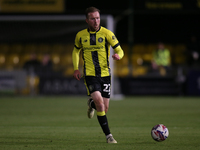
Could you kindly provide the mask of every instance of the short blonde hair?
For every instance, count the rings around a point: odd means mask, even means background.
[[[92,12],[99,12],[100,14],[100,10],[98,8],[94,7],[89,7],[85,10],[85,14],[86,18],[88,18],[88,14]]]

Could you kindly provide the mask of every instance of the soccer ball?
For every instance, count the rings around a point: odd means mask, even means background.
[[[169,135],[169,131],[168,131],[167,127],[162,124],[157,124],[159,125],[154,126],[151,131],[151,135],[154,140],[159,142],[162,141],[166,140]]]

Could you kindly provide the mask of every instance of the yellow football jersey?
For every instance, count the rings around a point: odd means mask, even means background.
[[[101,28],[97,31],[95,32],[90,31],[87,29],[85,29],[77,33],[75,40],[75,44],[74,49],[72,55],[73,60],[74,70],[78,70],[79,60],[79,54],[82,49],[82,56],[84,63],[83,70],[84,76],[94,76],[101,77],[110,76],[109,58],[110,54],[110,46],[112,46],[115,52],[116,53],[120,56],[120,60],[122,58],[124,54],[118,41],[114,34],[109,30],[103,27],[99,27]]]

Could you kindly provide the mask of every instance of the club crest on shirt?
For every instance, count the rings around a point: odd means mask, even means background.
[[[103,42],[103,38],[101,36],[99,39],[98,37],[98,42],[101,43]]]
[[[112,40],[115,41],[116,39],[116,37],[114,36],[112,36]]]

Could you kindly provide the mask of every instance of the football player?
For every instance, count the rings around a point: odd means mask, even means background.
[[[87,8],[85,13],[86,17],[86,21],[88,25],[88,28],[78,32],[75,39],[75,43],[72,55],[73,61],[74,71],[73,75],[75,79],[80,80],[81,78],[81,74],[78,67],[79,65],[79,54],[82,50],[82,57],[84,62],[83,69],[83,76],[85,85],[87,89],[88,95],[92,97],[88,101],[88,117],[91,118],[94,116],[94,109],[97,113],[97,118],[100,125],[106,137],[108,143],[117,143],[110,131],[106,115],[109,107],[110,94],[111,82],[111,73],[109,64],[110,46],[114,49],[115,54],[111,56],[113,59],[118,61],[123,57],[124,53],[115,35],[109,30],[104,27],[100,26],[100,10],[94,7]]]

